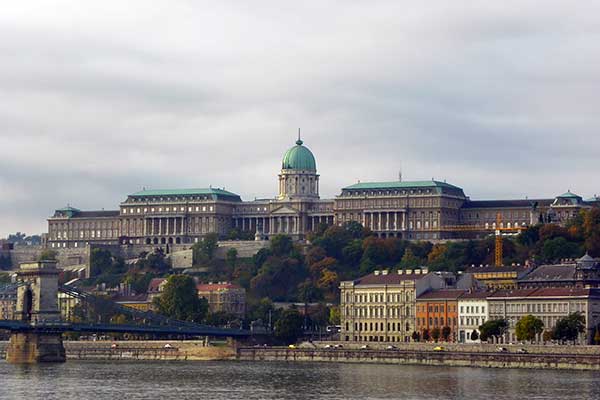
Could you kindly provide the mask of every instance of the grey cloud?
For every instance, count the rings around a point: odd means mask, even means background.
[[[224,186],[248,199],[274,196],[281,154],[294,143],[296,128],[302,127],[304,140],[317,157],[323,195],[329,197],[356,181],[396,179],[401,164],[406,179],[444,179],[461,186],[472,198],[550,197],[569,188],[585,196],[598,193],[596,157],[600,144],[597,94],[600,87],[598,5],[591,1],[577,7],[557,1],[456,2],[438,1],[411,4],[393,1],[304,2],[292,5],[274,1],[201,3],[156,1],[84,3],[62,0],[50,8],[25,0],[0,14],[0,49],[4,57],[0,69],[0,237],[18,229],[32,233],[45,231],[45,218],[56,208],[68,202],[80,208],[115,208],[128,194],[141,188]]]

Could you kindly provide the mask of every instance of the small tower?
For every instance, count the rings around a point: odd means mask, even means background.
[[[59,271],[56,267],[56,261],[42,261],[38,262],[21,264],[21,268],[17,273],[17,279],[23,284],[18,288],[17,297],[16,313],[20,320],[35,324],[49,322],[56,322],[60,320],[60,313],[57,302],[58,286],[58,279]]]
[[[19,320],[26,323],[25,327],[12,333],[5,357],[9,363],[23,363],[62,362],[66,361],[66,357],[61,334],[55,330],[60,321],[60,313],[58,305],[58,279],[59,271],[56,267],[56,261],[41,261],[39,262],[21,264],[21,268],[17,273],[17,278],[20,283],[17,293],[17,299],[16,314]]]

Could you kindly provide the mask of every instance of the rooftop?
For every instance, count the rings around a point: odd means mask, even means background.
[[[530,282],[535,281],[569,281],[575,279],[576,266],[572,264],[568,265],[543,265],[537,268],[518,281]]]
[[[399,284],[404,281],[415,280],[419,280],[427,275],[427,270],[423,274],[420,269],[418,274],[413,271],[415,270],[400,270],[398,271],[391,271],[387,272],[372,273],[363,277],[356,279],[354,282],[355,285],[381,285],[379,284],[390,285]],[[413,272],[406,273],[410,271]],[[402,271],[402,273],[398,272]]]
[[[595,296],[599,296],[600,292],[596,289],[582,288],[554,287],[548,288],[537,288],[527,289],[505,290],[498,290],[487,297],[493,299],[498,298],[531,298],[554,297],[574,297]]]
[[[462,289],[440,289],[438,290],[431,290],[419,296],[417,300],[456,300],[469,291]]]
[[[343,188],[342,190],[373,189],[393,189],[416,188],[437,188],[435,187],[448,188],[462,190],[461,188],[447,183],[433,180],[427,181],[399,181],[377,182],[360,182]]]
[[[464,203],[463,208],[499,208],[503,207],[526,208],[531,208],[536,205],[542,205],[549,206],[553,201],[553,199],[519,199],[517,200],[470,200]]]
[[[178,196],[201,195],[214,195],[233,196],[240,197],[236,194],[219,188],[198,188],[194,189],[162,189],[144,190],[133,193],[131,196],[138,197],[163,196]]]

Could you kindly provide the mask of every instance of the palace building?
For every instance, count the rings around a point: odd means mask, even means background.
[[[411,240],[440,240],[461,238],[493,233],[496,228],[517,229],[541,222],[566,222],[581,210],[600,204],[600,198],[596,197],[586,200],[570,191],[553,199],[487,200],[470,200],[462,189],[449,183],[432,180],[423,181],[361,182],[341,188],[341,194],[332,199],[321,199],[319,193],[319,176],[314,155],[299,137],[294,146],[284,153],[278,178],[278,193],[276,197],[262,200],[244,201],[238,194],[219,188],[144,190],[128,195],[116,211],[82,211],[70,206],[56,210],[48,220],[47,246],[53,248],[73,248],[96,244],[155,245],[168,244],[189,244],[197,242],[207,233],[216,233],[225,238],[232,229],[255,235],[256,239],[267,239],[274,234],[287,234],[300,241],[320,224],[339,225],[349,221],[356,221],[369,228],[380,237],[396,237]]]

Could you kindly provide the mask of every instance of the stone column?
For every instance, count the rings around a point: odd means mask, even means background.
[[[382,213],[380,212],[376,213],[378,214],[378,220],[377,227],[378,225],[378,230],[381,231],[382,227],[381,223],[381,219]]]
[[[162,236],[162,219],[164,218],[159,218],[159,236]]]
[[[398,212],[394,212],[394,231],[397,231],[398,229],[398,223],[397,225],[398,219]]]

